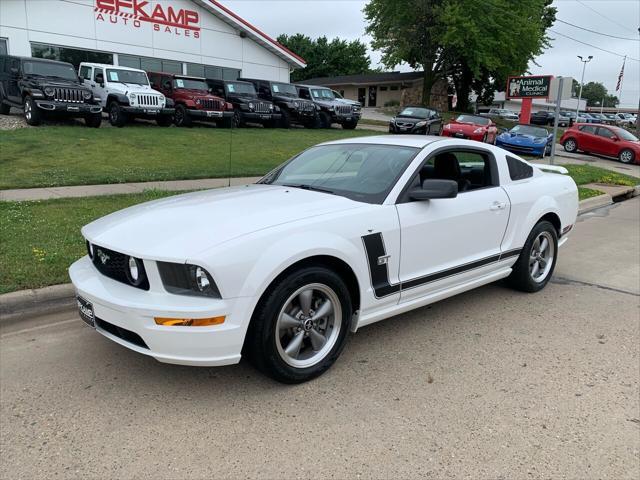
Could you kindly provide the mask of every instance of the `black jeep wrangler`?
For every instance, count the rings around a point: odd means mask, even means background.
[[[301,99],[298,94],[296,87],[292,84],[264,80],[242,78],[238,80],[249,82],[253,84],[257,91],[259,98],[270,101],[279,107],[282,116],[280,124],[282,128],[289,128],[292,123],[300,124],[307,128],[316,128],[318,121],[317,108],[314,103],[308,100]]]
[[[87,126],[96,128],[100,127],[102,119],[102,110],[99,98],[94,97],[91,90],[81,85],[73,65],[63,62],[35,58],[0,55],[0,113],[8,115],[11,107],[23,108],[26,121],[30,125],[35,126],[40,124],[45,116],[83,117]]]
[[[336,98],[331,89],[325,87],[309,85],[296,85],[299,96],[303,99],[312,101],[319,109],[318,115],[320,128],[330,128],[332,123],[338,123],[345,129],[351,130],[356,128],[361,115],[361,107],[353,104],[345,100]]]
[[[213,79],[206,80],[212,94],[222,98],[234,105],[233,127],[237,128],[243,126],[247,123],[254,123],[261,124],[266,128],[272,128],[278,126],[281,120],[281,116],[280,109],[271,102],[259,98],[253,84],[249,82],[241,81],[232,81]]]

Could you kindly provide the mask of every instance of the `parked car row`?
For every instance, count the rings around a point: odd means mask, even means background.
[[[135,118],[154,119],[158,125],[166,127],[174,123],[178,126],[187,127],[198,121],[214,122],[218,127],[240,127],[250,124],[260,124],[268,128],[288,128],[295,124],[308,128],[330,128],[335,122],[345,129],[355,129],[361,117],[361,105],[357,102],[337,98],[332,90],[325,87],[294,84],[249,78],[242,78],[232,81],[146,71],[120,66],[82,62],[78,74],[70,63],[34,58],[1,55],[0,60],[0,113],[8,114],[11,107],[23,108],[27,124],[38,125],[48,116],[55,114],[66,117],[84,117],[87,126],[98,128],[101,124],[103,111],[108,114],[109,123],[120,128]]]

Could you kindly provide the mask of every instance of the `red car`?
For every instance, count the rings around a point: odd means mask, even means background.
[[[626,130],[620,127],[596,124],[591,124],[577,123],[565,131],[559,142],[564,146],[565,151],[570,152],[575,152],[580,150],[586,153],[592,153],[612,157],[617,157],[620,162],[629,164],[632,163],[640,163],[640,141],[632,134]]]
[[[462,114],[452,121],[446,124],[441,131],[441,135],[450,137],[470,139],[486,143],[494,144],[496,139],[498,130],[496,125],[492,122],[490,118],[474,115]]]

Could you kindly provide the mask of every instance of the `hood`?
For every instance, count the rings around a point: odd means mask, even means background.
[[[345,98],[341,99],[336,99],[336,101],[342,103],[347,104],[352,106],[361,107],[361,106],[360,102],[348,99],[343,99]]]
[[[247,102],[258,101],[258,100],[269,103],[272,103],[266,100],[260,99],[259,99],[257,95],[244,94],[232,93],[231,93],[227,95],[229,99],[233,99],[237,100],[241,102]]]
[[[487,129],[487,125],[472,124],[464,123],[460,123],[453,121],[449,123],[451,131],[470,133],[479,128]]]
[[[507,132],[500,135],[501,141],[506,141],[512,144],[527,144],[536,143],[540,144],[542,143],[546,143],[547,139],[546,137],[540,137],[532,135],[516,133]]]
[[[338,196],[295,188],[267,185],[248,185],[186,194],[137,205],[96,220],[83,228],[82,233],[92,243],[126,254],[149,259],[184,262],[202,252],[225,242],[265,229],[315,216],[361,207],[363,204]]]
[[[83,86],[80,82],[71,80],[59,79],[48,78],[44,77],[31,76],[27,78],[31,84],[39,86],[39,88],[50,87],[54,88],[58,87],[67,88],[81,88],[85,90],[90,90]]]
[[[116,83],[118,89],[125,91],[126,93],[147,94],[153,94],[162,95],[162,93],[153,89],[150,85],[143,85],[132,83]]]
[[[402,119],[403,122],[411,123],[415,123],[426,120],[428,119],[425,117],[421,117],[405,115],[400,115],[400,114],[396,116],[396,119]]]
[[[313,102],[321,106],[330,107],[330,106],[345,105],[337,99],[333,100],[328,100],[325,99],[321,100],[313,100]]]
[[[204,98],[210,98],[215,99],[218,98],[210,94],[208,90],[196,89],[176,89],[174,93],[178,96]]]

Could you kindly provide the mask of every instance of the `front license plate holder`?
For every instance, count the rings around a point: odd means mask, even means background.
[[[80,318],[88,325],[93,328],[95,328],[95,316],[93,306],[90,302],[78,295],[76,297]]]

